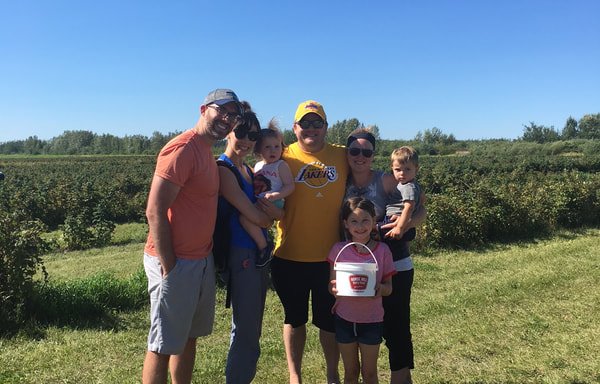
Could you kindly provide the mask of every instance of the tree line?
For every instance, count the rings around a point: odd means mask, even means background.
[[[31,136],[26,139],[0,143],[0,154],[8,155],[13,154],[40,155],[156,155],[169,140],[181,132],[171,132],[164,134],[156,131],[149,137],[142,135],[119,137],[109,134],[97,134],[90,131],[78,130],[76,131],[66,131],[62,134],[49,140],[42,140],[35,136]],[[552,126],[548,127],[531,122],[524,126],[523,134],[517,141],[531,142],[540,144],[574,140],[600,140],[600,113],[584,115],[579,121],[570,116],[560,132]],[[453,134],[447,134],[437,127],[418,132],[412,140],[381,140],[378,126],[372,124],[370,128],[378,140],[378,154],[387,155],[395,148],[401,145],[413,145],[421,154],[438,155],[470,150],[474,141],[468,140],[457,140]],[[328,128],[327,142],[344,145],[350,132],[365,125],[355,118],[335,122]],[[286,145],[295,142],[296,138],[292,130],[284,130],[283,134]],[[516,142],[506,139],[477,140],[478,143],[501,142]],[[223,141],[215,144],[215,152],[223,150],[225,146]]]
[[[159,132],[154,132],[151,137],[140,135],[135,135],[120,137],[109,134],[97,134],[90,131],[82,130],[68,131],[58,136],[48,140],[43,140],[35,136],[31,136],[24,140],[9,141],[4,143],[0,143],[0,154],[53,155],[130,155],[157,154],[166,143],[179,132],[172,132],[164,134]]]
[[[529,125],[524,125],[524,130],[522,140],[539,143],[555,142],[561,140],[583,139],[594,140],[600,139],[600,113],[596,114],[589,114],[585,115],[578,121],[574,118],[570,116],[567,120],[561,132],[552,126],[548,127],[530,122]]]

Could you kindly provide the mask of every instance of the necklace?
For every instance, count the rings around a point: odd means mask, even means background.
[[[369,173],[365,176],[358,177],[361,179],[359,183],[354,176],[353,178],[352,176],[351,184],[357,189],[361,191],[363,191],[367,189],[371,183],[372,177],[373,179],[372,171],[369,170]]]
[[[365,247],[369,249],[370,250],[372,250],[371,246],[373,241],[374,240],[370,239],[365,243],[364,242],[364,246],[360,246],[357,244],[355,244],[353,245],[356,251],[361,254],[365,253],[369,253],[369,251],[365,249]]]

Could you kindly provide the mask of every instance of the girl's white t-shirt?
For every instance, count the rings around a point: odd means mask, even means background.
[[[283,183],[279,174],[279,166],[283,160],[280,159],[273,163],[266,163],[262,160],[256,163],[254,169],[255,176],[258,175],[262,175],[266,177],[271,183],[271,189],[260,194],[259,197],[264,197],[264,194],[268,192],[277,192],[281,190]]]

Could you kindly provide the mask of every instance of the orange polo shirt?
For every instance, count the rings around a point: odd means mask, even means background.
[[[207,257],[210,253],[212,248],[212,237],[216,219],[216,213],[219,183],[219,176],[217,166],[210,145],[202,141],[198,135],[192,130],[188,130],[168,142],[158,156],[155,175],[160,177],[181,187],[180,191],[168,212],[175,255],[180,258],[187,259],[199,259]],[[158,256],[151,234],[149,234],[144,251],[149,255]]]

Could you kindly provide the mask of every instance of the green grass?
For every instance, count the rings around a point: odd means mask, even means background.
[[[137,269],[142,267],[143,253],[144,243],[133,243],[124,245],[104,247],[73,252],[53,252],[44,257],[44,263],[49,274],[49,279],[59,281],[77,278],[87,277],[104,271],[117,277],[124,278],[136,272]]]
[[[600,383],[600,290],[600,230],[589,230],[579,234],[565,234],[552,239],[518,245],[503,246],[480,252],[441,252],[434,256],[417,256],[412,318],[416,365],[413,375],[416,383]],[[23,331],[15,337],[0,340],[0,383],[135,383],[140,381],[148,323],[147,309],[113,313],[117,325],[113,328],[81,326],[45,326]],[[141,267],[143,242],[88,251],[47,255],[44,262],[51,278],[61,281],[95,275],[105,270],[125,280]],[[255,383],[285,383],[287,378],[285,355],[281,338],[282,310],[276,295],[269,291],[261,344],[262,352]],[[214,333],[210,336],[199,340],[194,379],[198,383],[222,383],[229,336],[230,312],[223,307],[224,293],[220,289]],[[316,330],[310,325],[303,367],[305,383],[323,383],[324,367]],[[382,346],[379,362],[381,383],[388,382],[386,349]]]
[[[507,247],[502,250],[482,253],[466,252],[442,254],[436,258],[418,260],[414,295],[413,318],[417,360],[424,369],[415,371],[415,375],[425,382],[442,382],[449,377],[451,382],[580,383],[600,382],[600,360],[592,356],[600,350],[600,248],[599,231],[590,231],[584,236],[559,238],[534,244]]]
[[[145,223],[130,223],[126,224],[121,224],[116,226],[113,235],[111,242],[113,244],[123,244],[141,242],[145,242],[148,234],[148,225]]]
[[[51,272],[49,277],[53,280],[67,280],[75,277],[81,278],[93,275],[99,272],[104,272],[123,279],[136,272],[136,268],[142,268],[142,259],[144,244],[147,234],[147,225],[139,223],[117,225],[114,231],[111,246],[74,252],[65,252],[59,251],[50,253],[44,257],[44,263]],[[57,239],[60,235],[60,231],[54,231],[47,237]]]

